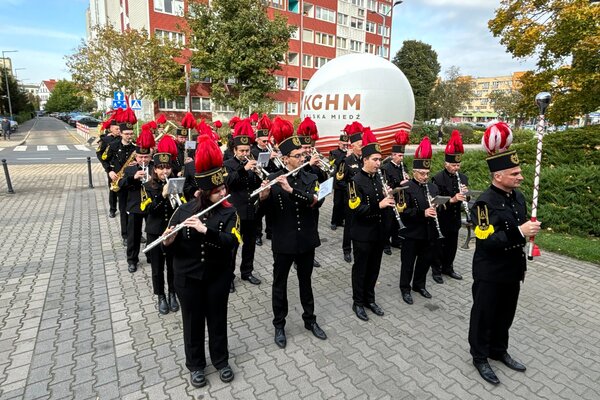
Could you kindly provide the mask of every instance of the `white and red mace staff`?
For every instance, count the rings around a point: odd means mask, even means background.
[[[540,111],[539,121],[536,128],[537,134],[537,138],[536,161],[534,177],[533,194],[531,214],[531,221],[537,221],[537,206],[539,191],[539,185],[542,157],[542,151],[543,137],[546,132],[545,112],[551,101],[551,95],[547,92],[540,92],[535,96],[535,101]],[[528,259],[532,261],[534,256],[540,256],[540,251],[538,247],[534,242],[536,236],[531,236],[529,240],[528,253]]]

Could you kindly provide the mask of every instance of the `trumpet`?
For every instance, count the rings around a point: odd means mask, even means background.
[[[381,170],[382,169],[378,169],[378,175],[381,181],[384,196],[387,197],[391,197],[392,195],[388,189],[387,181],[386,180]],[[400,213],[396,205],[394,205],[393,210],[399,226],[400,231],[401,230],[405,228],[406,228],[401,219]]]
[[[316,148],[312,147],[311,149],[311,153],[309,157],[310,158],[315,157],[315,156],[319,158],[318,165],[321,170],[329,175],[331,175],[334,171],[335,167],[331,165],[328,159],[321,154],[320,154]]]
[[[265,180],[268,177],[269,173],[262,167],[257,164],[252,170],[258,175],[261,180]],[[254,156],[250,153],[246,156],[245,156],[244,163],[245,165],[248,161],[255,160]]]
[[[144,175],[141,181],[143,185],[149,181],[149,175],[148,166],[146,163],[142,163],[142,170],[144,173]]]
[[[443,239],[444,237],[441,231],[438,218],[437,215],[434,218],[434,220],[438,235],[438,239]],[[432,203],[432,198],[429,191],[427,183],[424,184],[425,187],[427,199],[430,207],[435,207]]]
[[[471,220],[468,203],[467,201],[462,201],[462,203],[464,210],[466,214],[466,222],[470,224]],[[456,173],[457,181],[459,189],[459,192],[462,193],[462,190],[463,186],[461,182],[459,172],[457,171]]]
[[[285,166],[279,155],[280,154],[277,150],[277,155],[273,160],[273,161],[275,165],[278,169],[283,169],[286,167]],[[266,145],[268,151],[272,153],[272,152],[276,152],[271,144],[272,143],[267,142]]]

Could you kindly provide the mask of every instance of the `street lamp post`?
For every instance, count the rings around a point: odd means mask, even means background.
[[[384,44],[386,24],[386,18],[392,11],[394,7],[403,3],[403,0],[398,0],[394,1],[391,7],[386,14],[383,14],[377,11],[371,10],[369,11],[376,14],[382,17],[382,30],[381,34],[382,38],[381,41],[380,56],[384,58],[385,58],[384,48]],[[391,35],[391,23],[390,25],[390,37]]]
[[[5,57],[5,53],[17,52],[17,50],[12,50],[6,51],[2,50],[2,55],[4,70],[6,87],[8,100],[10,118],[12,121],[12,106],[11,102],[10,91],[8,81],[8,77],[7,70],[5,62],[6,58]]]

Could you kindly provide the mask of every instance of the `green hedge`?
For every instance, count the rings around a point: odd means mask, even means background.
[[[581,236],[591,235],[600,238],[600,125],[549,134],[543,138],[542,167],[540,181],[540,195],[538,201],[538,217],[543,223],[543,228],[558,232]],[[485,159],[486,155],[481,151],[470,151],[465,154],[460,168],[469,178],[471,190],[483,190],[489,186],[490,176]],[[512,146],[518,153],[525,179],[520,188],[527,199],[529,212],[531,207],[537,140],[531,138],[525,142]],[[439,152],[433,155],[432,171],[437,172],[443,168],[443,153]],[[525,131],[529,137],[532,131]]]
[[[447,143],[448,140],[453,130],[459,130],[464,144],[480,144],[484,133],[484,130],[479,129],[467,124],[459,124],[457,125],[445,125],[443,129],[444,136],[443,143]],[[423,137],[428,136],[434,144],[437,142],[437,136],[438,126],[434,125],[424,125],[420,123],[415,123],[410,134],[410,144],[419,144]],[[530,140],[534,140],[535,132],[530,130],[516,129],[513,132],[513,143],[522,143]]]

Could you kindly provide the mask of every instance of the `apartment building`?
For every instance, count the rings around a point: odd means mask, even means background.
[[[264,0],[269,17],[278,14],[286,16],[289,24],[297,27],[289,43],[289,51],[279,71],[274,73],[280,91],[274,95],[275,106],[271,113],[292,120],[300,116],[303,90],[310,79],[319,68],[332,59],[345,54],[366,52],[390,58],[390,40],[393,0]],[[111,24],[121,31],[128,28],[139,29],[144,28],[152,34],[180,42],[184,47],[186,43],[185,34],[177,29],[182,23],[188,0],[91,0],[87,15],[88,38],[91,34],[91,27],[100,24]],[[191,85],[189,95],[183,94],[175,99],[158,99],[153,103],[144,101],[143,115],[165,113],[170,119],[179,120],[187,110],[193,111],[196,117],[228,120],[233,114],[233,110],[213,104],[210,99],[210,77],[202,77],[199,66],[186,65],[186,70],[194,79],[202,82]]]

